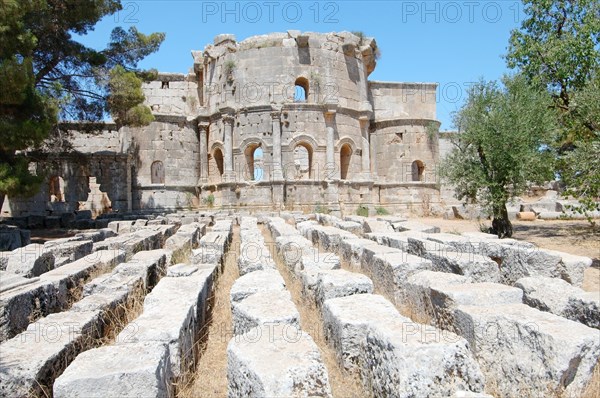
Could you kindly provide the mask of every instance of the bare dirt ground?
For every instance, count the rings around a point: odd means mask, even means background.
[[[582,220],[538,220],[534,221],[513,221],[513,238],[531,242],[542,248],[560,251],[576,255],[587,256],[594,260],[593,266],[586,270],[583,289],[587,291],[600,291],[600,221],[596,219],[596,228],[592,227],[588,221]],[[452,233],[479,231],[482,225],[491,226],[491,221],[487,220],[478,221],[474,220],[447,220],[439,218],[422,218],[417,220],[429,225],[440,227],[441,232]]]

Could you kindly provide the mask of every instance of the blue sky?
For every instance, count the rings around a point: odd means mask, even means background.
[[[376,69],[370,76],[370,80],[420,82],[436,82],[440,85],[438,90],[437,117],[442,123],[442,130],[451,128],[451,112],[457,110],[464,100],[468,85],[482,77],[486,79],[499,79],[507,70],[503,56],[506,52],[510,31],[520,26],[523,15],[523,7],[520,1],[314,1],[201,1],[193,0],[177,1],[155,0],[132,1],[122,0],[123,10],[117,14],[103,19],[89,35],[82,39],[85,44],[101,49],[106,43],[112,29],[117,26],[127,27],[134,25],[142,32],[166,32],[166,39],[158,52],[146,58],[140,66],[144,68],[155,68],[160,71],[186,73],[192,65],[191,50],[201,50],[219,33],[234,33],[239,41],[253,35],[284,31],[291,29],[322,32],[339,31],[361,31],[376,38],[382,54]]]

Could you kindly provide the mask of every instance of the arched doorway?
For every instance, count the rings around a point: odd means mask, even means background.
[[[213,151],[213,155],[214,163],[212,175],[215,176],[221,177],[223,175],[224,171],[224,164],[223,153],[220,148],[217,148]],[[214,166],[216,166],[216,176],[214,172],[215,167]]]
[[[151,168],[151,183],[154,184],[164,184],[165,182],[165,173],[163,163],[162,161],[156,161],[152,163]]]
[[[312,170],[312,149],[309,144],[304,143],[300,143],[295,146],[293,153],[294,157],[295,175],[295,179],[300,180],[306,180],[311,178]]]
[[[261,144],[249,144],[244,151],[245,155],[247,168],[247,178],[251,181],[258,181],[262,180],[264,175],[263,156],[263,150]]]
[[[352,153],[352,150],[349,144],[344,144],[340,149],[340,177],[343,181],[348,179],[348,175]]]
[[[412,164],[411,168],[412,176],[412,181],[422,181],[424,172],[425,166],[423,162],[419,160],[415,160]]]

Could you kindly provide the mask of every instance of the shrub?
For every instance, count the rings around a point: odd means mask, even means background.
[[[368,207],[364,206],[365,205],[360,205],[357,209],[356,214],[360,216],[368,217],[369,215],[369,211]]]
[[[203,199],[204,204],[211,208],[215,205],[214,204],[215,198],[213,194],[210,194],[204,198]]]
[[[386,208],[382,207],[376,207],[375,210],[377,215],[388,215],[390,214],[388,210]]]

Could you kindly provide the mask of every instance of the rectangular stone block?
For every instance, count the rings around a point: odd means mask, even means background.
[[[75,360],[55,382],[53,392],[54,398],[87,397],[91,398],[120,397],[146,397],[167,398],[173,396],[172,386],[169,384],[171,372],[171,365],[169,361],[169,350],[167,345],[159,343],[141,343],[135,344],[106,346],[90,350],[79,355]]]
[[[488,383],[494,383],[499,394],[503,396],[526,396],[534,393],[543,396],[551,396],[558,389],[563,389],[566,396],[579,396],[592,376],[592,372],[600,357],[600,340],[597,330],[546,312],[542,312],[522,304],[491,306],[459,306],[455,312],[456,326],[460,334],[468,340],[471,348],[479,363]]]

